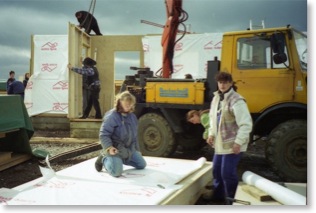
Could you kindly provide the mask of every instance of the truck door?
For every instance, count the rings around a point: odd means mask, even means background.
[[[237,91],[246,98],[249,109],[253,113],[259,112],[270,106],[283,102],[291,101],[294,95],[293,91],[294,71],[289,68],[290,64],[290,60],[288,52],[288,48],[284,47],[284,52],[287,58],[285,63],[276,62],[272,59],[275,54],[271,46],[270,37],[268,36],[261,37],[253,35],[242,36],[236,37],[234,44],[236,48],[232,48],[236,50],[233,56],[235,62],[232,65],[232,75],[238,89]]]

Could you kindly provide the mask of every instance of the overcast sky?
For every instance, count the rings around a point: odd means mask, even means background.
[[[1,30],[0,37],[0,79],[7,79],[10,70],[15,70],[17,76],[22,75],[29,70],[31,35],[66,35],[68,28],[68,22],[78,24],[74,15],[76,11],[83,10],[89,10],[91,0],[0,0],[0,26]],[[266,28],[284,26],[290,24],[299,30],[303,31],[307,31],[307,7],[310,11],[311,0],[202,0],[183,0],[183,9],[188,12],[189,18],[186,22],[187,25],[191,25],[191,31],[198,33],[210,33],[243,30],[249,27],[250,18],[254,24],[259,24],[264,20]],[[162,28],[140,23],[141,19],[164,25],[166,18],[166,14],[164,0],[97,0],[94,15],[98,21],[100,29],[103,35],[121,35],[162,33]]]

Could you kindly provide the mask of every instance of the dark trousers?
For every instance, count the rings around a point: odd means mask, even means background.
[[[82,93],[82,94],[83,97],[82,97],[83,113],[87,107],[89,98],[90,90],[85,88],[83,88]]]
[[[237,172],[237,167],[242,155],[242,153],[238,153],[240,154],[228,154],[222,155],[214,154],[213,159],[213,177],[214,195],[214,199],[224,201],[227,197],[234,198],[237,188],[239,180]],[[232,204],[228,202],[227,204]]]
[[[88,117],[91,110],[92,106],[93,105],[96,112],[95,118],[102,118],[101,114],[100,105],[98,100],[99,98],[100,88],[98,87],[99,88],[95,88],[90,91],[88,101],[87,106],[84,111],[84,117]]]

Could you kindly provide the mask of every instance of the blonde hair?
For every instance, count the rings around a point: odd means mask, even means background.
[[[135,108],[136,100],[135,96],[133,95],[128,91],[125,91],[121,93],[117,95],[116,94],[116,99],[115,108],[117,112],[124,112],[124,108],[123,110],[121,103],[123,101],[128,101],[132,106],[130,110],[130,112],[134,112]]]

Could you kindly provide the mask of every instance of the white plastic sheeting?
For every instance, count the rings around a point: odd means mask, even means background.
[[[28,82],[25,92],[25,97],[24,102],[28,111],[28,114],[31,116],[43,113],[62,114],[68,114],[68,71],[67,67],[68,59],[68,35],[36,35],[33,37],[34,49],[33,67],[34,65],[33,73]]]
[[[174,192],[181,188],[183,185],[177,185],[177,183],[203,166],[206,161],[205,157],[195,161],[191,160],[150,157],[145,157],[148,166],[142,170],[137,170],[129,166],[123,166],[124,172],[118,179],[111,176],[103,170],[100,173],[95,170],[94,165],[96,158],[91,159],[78,164],[56,173],[50,169],[41,168],[43,177],[12,189],[0,188],[0,203],[7,205],[154,205],[158,204]]]
[[[25,98],[24,102],[30,116],[38,115],[42,113],[55,114],[68,114],[68,71],[67,67],[68,59],[68,35],[36,35],[33,37],[34,47],[34,73],[30,78],[25,93]],[[207,66],[207,61],[213,60],[215,56],[220,59],[222,44],[222,33],[206,33],[204,34],[188,34],[175,45],[173,63],[174,71],[172,78],[183,79],[185,74],[190,73],[195,78],[206,78]],[[149,67],[154,71],[159,70],[162,66],[162,57],[161,36],[146,36],[142,39],[145,58],[145,67]]]
[[[174,49],[174,56],[173,61],[174,73],[172,74],[172,78],[180,79],[184,78],[185,74],[189,73],[195,78],[206,78],[207,68],[207,61],[214,60],[215,55],[219,60],[221,56],[222,42],[222,33],[206,33],[204,34],[186,34],[176,45]],[[162,55],[161,36],[145,36],[142,41],[143,43],[145,66],[151,68],[151,70],[155,72],[159,70],[162,66]],[[178,38],[181,36],[177,36],[177,40]]]
[[[271,181],[252,172],[248,171],[247,171],[243,173],[242,178],[243,182],[247,183],[248,185],[252,185],[265,192],[275,199],[277,201],[285,205],[306,205],[306,197],[299,194],[278,184]]]

